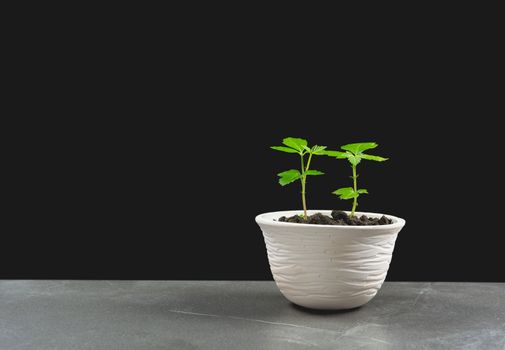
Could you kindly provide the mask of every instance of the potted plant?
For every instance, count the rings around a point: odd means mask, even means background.
[[[405,224],[405,220],[394,216],[375,213],[356,212],[359,197],[369,191],[357,188],[357,166],[362,160],[385,161],[386,158],[363,153],[378,146],[374,142],[348,144],[341,147],[342,151],[332,151],[323,146],[309,147],[305,139],[289,137],[283,140],[283,146],[271,147],[278,151],[296,154],[300,157],[300,170],[293,169],[279,173],[279,183],[283,186],[299,180],[301,184],[302,210],[294,210],[265,213],[257,216],[256,220],[263,233],[271,269],[274,279],[282,294],[290,301],[301,306],[317,309],[346,309],[358,307],[371,300],[383,284],[389,267],[397,235]],[[328,156],[340,159],[348,159],[352,169],[353,186],[341,188],[332,192],[345,200],[352,200],[352,208],[350,212],[335,210],[307,210],[306,197],[307,176],[323,175],[322,171],[310,170],[312,156]]]

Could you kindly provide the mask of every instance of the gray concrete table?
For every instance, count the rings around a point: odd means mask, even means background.
[[[145,281],[20,281],[6,280],[0,282],[0,350],[23,349],[51,350],[90,349],[172,349],[176,350],[195,349],[237,350],[286,349],[505,349],[505,284],[489,283],[386,283],[376,297],[368,304],[358,309],[341,312],[310,311],[293,305],[282,297],[273,282]]]

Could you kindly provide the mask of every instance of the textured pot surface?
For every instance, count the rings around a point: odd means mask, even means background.
[[[262,214],[256,217],[256,221],[263,231],[270,265],[273,276],[282,294],[293,303],[309,308],[322,309],[346,309],[361,306],[373,298],[384,282],[392,256],[397,234],[405,224],[405,220],[385,214],[389,218],[393,220],[393,224],[374,226],[344,226],[300,224],[275,221],[280,217],[301,214],[301,211],[282,211]],[[319,212],[330,216],[331,210],[310,210],[309,215]],[[359,212],[355,214],[360,215],[364,214],[371,217],[380,217],[384,214]]]

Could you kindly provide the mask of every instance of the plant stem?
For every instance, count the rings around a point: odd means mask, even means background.
[[[309,156],[305,171],[306,173],[309,169],[309,168],[311,160],[313,154],[311,153],[310,152]]]
[[[301,159],[302,173],[302,180],[301,178],[302,184],[302,201],[304,212],[304,219],[306,220],[308,219],[307,210],[305,188],[306,190],[306,180],[307,176],[306,173],[309,169],[310,164],[312,156],[312,153],[309,153],[309,157],[305,168],[304,166],[303,155]]]
[[[301,189],[302,203],[304,214],[304,219],[307,220],[307,210],[305,194],[306,177],[305,174],[304,156],[305,155],[301,154],[301,169],[302,173],[301,184]]]
[[[352,165],[353,177],[353,188],[356,195],[357,192],[357,183],[356,166],[354,165]],[[358,203],[357,200],[357,196],[355,196],[353,200],[353,204],[351,213],[351,217],[355,215],[355,211]]]

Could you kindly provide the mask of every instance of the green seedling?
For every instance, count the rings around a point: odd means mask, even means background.
[[[340,199],[347,200],[352,199],[353,203],[351,212],[351,216],[355,216],[355,211],[358,204],[358,197],[362,194],[368,194],[367,189],[357,189],[357,180],[358,176],[356,172],[357,165],[361,162],[362,159],[377,161],[381,162],[389,159],[378,156],[363,153],[364,151],[375,148],[379,145],[373,142],[367,142],[365,143],[358,143],[348,144],[340,147],[346,152],[326,150],[323,152],[329,156],[335,157],[338,159],[347,159],[350,163],[352,167],[352,171],[353,187],[347,187],[338,189],[332,193],[339,196]]]
[[[310,167],[312,157],[316,155],[325,155],[326,146],[320,146],[316,145],[312,147],[308,147],[305,139],[289,137],[282,140],[285,146],[272,146],[271,148],[278,151],[289,153],[299,154],[301,163],[300,170],[292,169],[277,174],[279,177],[279,184],[284,186],[298,180],[301,182],[301,190],[302,204],[304,213],[303,216],[306,221],[307,219],[306,188],[307,176],[314,176],[323,175],[323,172],[316,170],[311,170]],[[307,155],[308,155],[308,159],[304,162]]]

